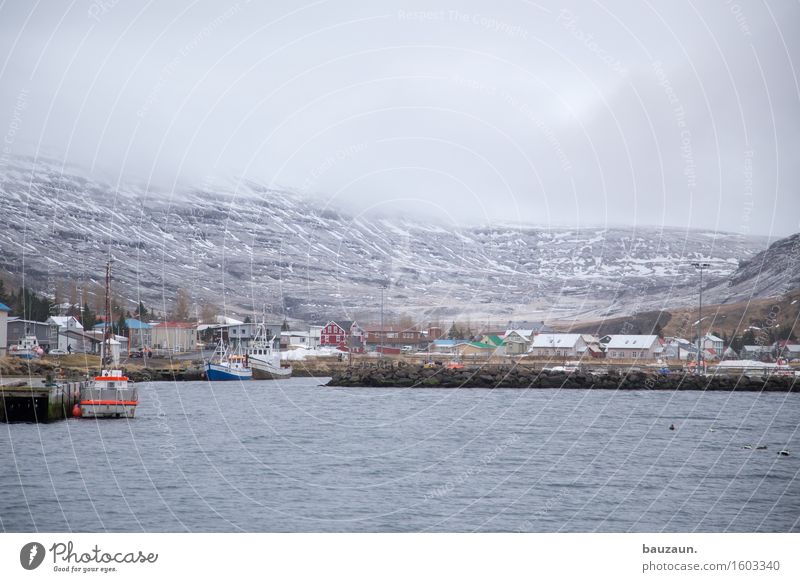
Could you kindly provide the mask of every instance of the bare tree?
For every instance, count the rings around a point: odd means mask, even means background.
[[[189,320],[190,316],[190,305],[191,299],[187,290],[183,288],[177,288],[176,293],[175,300],[172,312],[170,314],[170,319],[174,321],[184,322]]]

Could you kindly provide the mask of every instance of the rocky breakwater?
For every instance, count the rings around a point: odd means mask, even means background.
[[[675,390],[800,392],[800,383],[792,376],[773,376],[768,378],[741,376],[700,376],[685,374],[658,374],[646,372],[621,372],[595,373],[588,371],[579,371],[570,373],[538,370],[519,366],[515,367],[500,366],[451,369],[442,367],[432,368],[408,365],[373,365],[349,368],[335,373],[327,385],[345,387],[476,388],[594,389],[605,390]]]

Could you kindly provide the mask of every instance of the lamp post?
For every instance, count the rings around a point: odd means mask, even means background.
[[[691,264],[698,270],[700,274],[699,289],[699,299],[697,333],[698,337],[697,369],[696,373],[701,374],[702,350],[702,338],[701,331],[702,309],[702,290],[703,270],[711,266],[709,263],[701,262],[695,262]]]
[[[384,293],[387,288],[387,282],[382,282],[380,286],[381,290],[380,323],[380,333],[379,340],[380,358],[382,359],[384,356],[383,344],[384,332]]]

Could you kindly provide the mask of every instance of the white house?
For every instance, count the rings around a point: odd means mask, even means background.
[[[718,355],[722,355],[724,348],[724,343],[723,339],[716,336],[712,334],[706,334],[703,338],[702,343],[703,349],[706,350],[712,349]]]
[[[70,342],[70,340],[66,334],[69,331],[83,332],[84,329],[81,323],[73,316],[52,316],[45,322],[52,326],[57,326],[58,334],[58,349],[66,351]]]
[[[581,355],[585,352],[587,345],[582,334],[552,333],[539,333],[533,337],[529,350],[529,354],[533,356],[564,357],[577,357]]]
[[[285,344],[290,348],[301,347],[309,349],[317,349],[320,345],[320,334],[321,326],[316,326],[316,333],[312,328],[308,331],[281,331],[281,344]]]
[[[600,341],[606,345],[606,358],[611,359],[654,359],[663,355],[664,349],[657,335],[611,335],[604,338]]]
[[[174,352],[186,352],[195,350],[197,341],[197,329],[195,324],[183,322],[160,322],[152,323],[151,331],[153,347]]]
[[[7,356],[7,327],[8,313],[11,311],[9,307],[2,303],[0,303],[0,357]]]

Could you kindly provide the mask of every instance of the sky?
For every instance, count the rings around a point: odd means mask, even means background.
[[[0,172],[13,156],[45,157],[84,168],[87,174],[116,183],[141,183],[157,195],[172,196],[183,189],[225,182],[233,187],[250,180],[319,197],[320,204],[359,213],[419,217],[461,223],[530,223],[561,226],[638,225],[696,228],[777,237],[800,231],[800,86],[796,66],[800,61],[800,3],[772,1],[640,2],[469,2],[132,2],[124,0],[27,1],[0,1]]]

